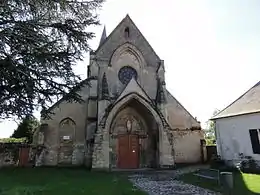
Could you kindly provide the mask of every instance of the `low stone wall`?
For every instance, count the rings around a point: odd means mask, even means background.
[[[20,166],[27,166],[34,165],[35,159],[36,149],[35,149],[30,145],[22,143],[0,143],[0,167]]]
[[[4,149],[4,151],[1,151],[0,154],[0,167],[15,165],[17,163],[17,159],[14,157],[17,155],[13,154],[17,152],[15,151],[14,151],[11,149]]]

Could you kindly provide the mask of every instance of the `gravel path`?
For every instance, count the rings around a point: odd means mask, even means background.
[[[152,173],[146,173],[131,175],[129,179],[135,186],[151,195],[215,195],[220,194],[200,187],[198,187],[190,184],[186,184],[180,181],[176,180],[176,177],[181,174],[187,173],[192,171],[192,169],[181,169],[183,170],[169,171],[154,172]]]

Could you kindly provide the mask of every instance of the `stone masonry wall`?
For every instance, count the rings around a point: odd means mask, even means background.
[[[26,144],[16,143],[0,143],[0,168],[2,167],[19,166],[19,161],[21,160],[20,151],[23,148],[29,148],[28,153],[27,165],[33,165],[34,163],[34,155],[32,152],[33,150],[31,146]]]
[[[5,149],[1,151],[0,154],[0,167],[12,166],[16,166],[17,162],[18,162],[18,158],[16,156],[15,158],[15,153],[16,153],[18,152],[13,149]]]
[[[175,157],[175,162],[178,163],[196,163],[201,162],[201,147],[200,140],[203,139],[203,132],[200,130],[193,131],[189,130],[181,130],[177,131],[172,131],[174,141]]]
[[[92,159],[92,168],[95,169],[109,169],[110,167],[109,148],[109,132],[101,127],[99,127],[95,137],[94,149]]]
[[[72,119],[75,123],[75,129],[72,146],[71,150],[72,150],[70,158],[72,159],[71,162],[72,164],[77,165],[83,164],[84,160],[85,153],[86,133],[86,123],[87,105],[85,104],[63,102],[58,106],[54,110],[54,114],[51,119],[47,120],[41,120],[41,124],[48,124],[48,128],[45,129],[44,136],[44,146],[46,147],[46,151],[44,157],[44,161],[43,165],[54,166],[58,164],[59,159],[60,143],[61,135],[66,136],[64,133],[60,135],[60,128],[59,126],[61,121],[67,118]]]

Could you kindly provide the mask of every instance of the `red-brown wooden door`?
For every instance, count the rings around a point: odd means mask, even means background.
[[[30,149],[28,148],[20,148],[19,155],[19,166],[27,166],[29,162],[29,153]]]
[[[118,137],[118,153],[117,166],[118,168],[127,169],[134,169],[139,167],[139,143],[138,136],[136,135],[123,135]]]

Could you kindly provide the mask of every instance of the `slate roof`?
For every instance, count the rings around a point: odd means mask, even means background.
[[[260,81],[257,83],[251,88],[247,91],[241,96],[228,106],[217,114],[211,118],[212,120],[216,119],[229,117],[247,114],[260,112]]]

